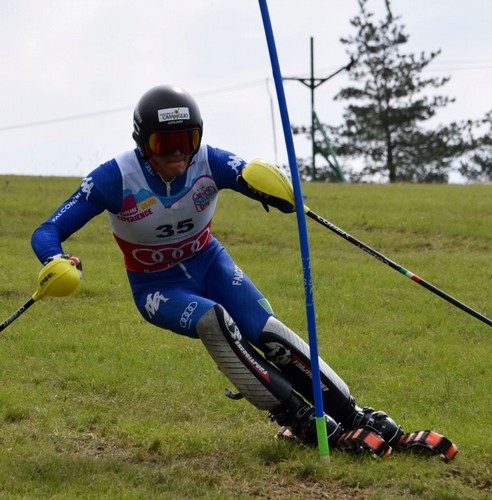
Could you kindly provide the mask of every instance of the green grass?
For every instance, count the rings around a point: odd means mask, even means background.
[[[273,439],[277,427],[245,401],[231,401],[223,396],[224,387],[230,387],[198,341],[182,338],[145,323],[133,305],[121,258],[105,216],[100,216],[71,238],[64,248],[84,260],[84,280],[74,295],[63,299],[43,298],[0,335],[0,498],[125,498],[374,498],[483,499],[491,497],[490,386],[491,328],[439,298],[312,221],[308,221],[320,353],[346,381],[360,404],[386,410],[408,431],[431,428],[456,441],[461,451],[449,465],[434,457],[394,455],[383,461],[333,451],[329,464],[320,460],[316,450],[305,450]],[[402,185],[340,185],[306,184],[307,205],[347,232],[488,317],[492,317],[492,203],[492,186]],[[306,338],[304,293],[295,216],[263,211],[262,206],[233,193],[223,192],[213,229],[239,264],[269,298],[279,318]],[[77,179],[0,176],[0,319],[4,320],[33,294],[39,265],[28,243],[33,230],[79,184]]]

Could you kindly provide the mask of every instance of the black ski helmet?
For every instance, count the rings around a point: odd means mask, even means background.
[[[152,132],[172,132],[199,129],[201,142],[203,130],[203,123],[198,105],[192,96],[180,87],[172,85],[161,85],[148,90],[140,99],[134,111],[133,125],[134,125],[133,137],[143,158],[149,158],[148,140]]]

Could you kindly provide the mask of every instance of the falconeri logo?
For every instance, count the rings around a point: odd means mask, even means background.
[[[185,107],[180,108],[172,108],[162,109],[158,110],[158,118],[159,122],[164,122],[184,120],[190,120],[190,115],[189,108]]]

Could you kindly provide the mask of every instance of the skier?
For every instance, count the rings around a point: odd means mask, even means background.
[[[286,201],[260,198],[245,182],[240,173],[248,163],[233,153],[202,144],[203,124],[199,108],[192,96],[177,86],[157,86],[145,92],[134,110],[133,135],[137,147],[123,153],[101,165],[84,178],[76,192],[33,232],[32,249],[43,264],[57,258],[72,258],[79,264],[81,260],[66,253],[61,244],[99,213],[107,212],[114,237],[122,252],[135,304],[144,319],[160,328],[200,340],[219,368],[239,392],[231,398],[244,397],[257,408],[266,412],[282,427],[278,434],[310,445],[317,443],[309,350],[307,344],[276,317],[268,301],[211,233],[211,223],[220,189],[231,189],[263,203],[269,203],[285,213],[293,212],[293,207]],[[329,445],[357,451],[368,450],[375,456],[386,456],[392,448],[401,449],[417,445],[451,458],[457,453],[454,445],[436,433],[429,433],[433,440],[406,434],[386,413],[357,406],[346,384],[324,361],[319,359]]]

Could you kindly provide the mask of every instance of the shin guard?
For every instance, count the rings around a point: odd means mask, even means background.
[[[314,401],[309,346],[302,339],[274,317],[270,317],[267,322],[260,336],[261,343],[267,359],[280,369],[290,382],[294,390],[300,394],[313,405]],[[350,394],[349,388],[341,378],[320,358],[319,360],[321,384],[325,412],[339,422],[343,422],[349,414],[353,412],[354,401]]]
[[[196,329],[201,340],[218,367],[229,380],[249,402],[259,409],[272,411],[290,399],[292,395],[292,387],[290,383],[277,368],[267,361],[247,340],[243,338],[236,324],[222,306],[215,304],[199,321]]]

